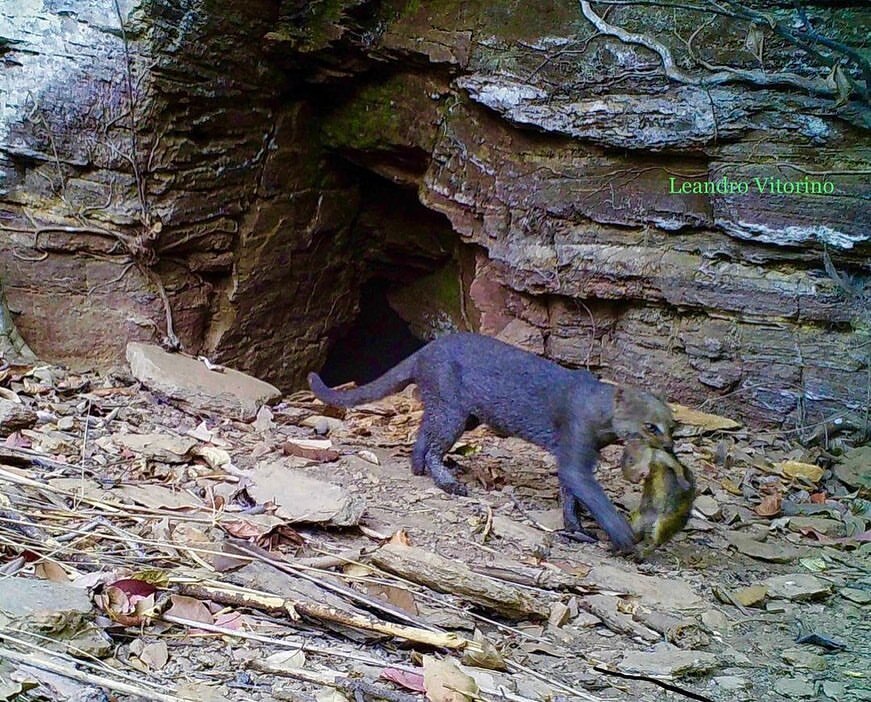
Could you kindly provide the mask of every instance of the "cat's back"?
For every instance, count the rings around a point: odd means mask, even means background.
[[[449,365],[456,371],[465,376],[502,376],[520,380],[525,379],[529,380],[536,379],[536,384],[543,382],[568,382],[576,373],[554,362],[489,336],[467,332],[459,332],[442,337],[432,342],[421,351],[425,367],[435,367]]]

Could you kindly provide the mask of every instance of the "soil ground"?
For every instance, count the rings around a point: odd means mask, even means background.
[[[219,416],[185,413],[121,373],[109,378],[45,367],[14,372],[3,385],[39,417],[34,427],[9,434],[0,458],[0,699],[98,699],[95,691],[109,689],[111,699],[294,700],[385,699],[410,702],[425,688],[432,700],[505,699],[514,702],[557,699],[870,700],[868,503],[831,471],[829,452],[796,446],[783,435],[684,426],[676,453],[697,475],[699,499],[688,528],[641,563],[614,555],[604,542],[582,543],[561,536],[554,460],[533,446],[479,429],[465,435],[452,454],[470,496],[449,496],[409,470],[409,452],[421,410],[410,392],[332,418],[307,394],[294,395],[250,424]],[[4,582],[82,587],[94,604],[82,617],[106,639],[97,661],[69,647],[69,626],[4,617]],[[368,597],[407,613],[417,627],[490,642],[508,670],[463,664],[479,691],[462,693],[436,660],[471,661],[469,654],[356,627],[317,613],[325,606],[396,626],[402,617],[366,604]],[[289,521],[294,485],[258,484],[257,469],[270,461],[282,464],[290,477],[303,474],[342,487],[350,504],[366,505],[359,527]],[[386,542],[443,557],[461,574],[436,586],[414,573],[375,567],[371,554]],[[534,600],[537,611],[511,615],[470,598],[462,588],[463,566]],[[614,500],[626,511],[638,502],[640,487],[625,483],[619,471],[620,447],[605,449],[598,476]],[[193,586],[231,584],[297,601],[298,616]],[[41,660],[52,650],[56,664],[73,664],[91,676],[74,683],[46,671]],[[175,457],[129,440],[128,436],[157,433],[181,447]],[[240,543],[263,549],[259,563],[230,563],[229,546]],[[305,659],[281,660],[274,656],[300,642],[307,648]],[[786,461],[822,465],[819,476],[783,467]],[[204,630],[170,621],[173,615],[203,623]],[[128,681],[131,690],[100,685],[102,679]],[[139,589],[130,582],[158,584],[156,592]]]

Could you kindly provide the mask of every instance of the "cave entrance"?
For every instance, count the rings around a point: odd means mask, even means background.
[[[349,264],[358,267],[358,312],[356,318],[333,331],[321,375],[325,382],[332,386],[351,381],[361,384],[375,379],[433,339],[447,332],[468,329],[463,313],[464,284],[462,271],[467,269],[468,256],[447,219],[419,203],[415,189],[404,187],[361,169],[353,172],[360,189],[360,209],[351,233],[352,241]]]
[[[374,278],[363,285],[360,291],[359,314],[346,330],[331,344],[320,375],[328,385],[334,386],[351,381],[361,384],[372,381],[423,346],[426,342],[412,332],[409,323],[398,314],[390,304],[388,294],[397,288],[397,283],[383,278]]]

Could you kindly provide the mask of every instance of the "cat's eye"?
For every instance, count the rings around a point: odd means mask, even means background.
[[[662,434],[662,432],[658,426],[652,423],[645,423],[644,427],[646,431],[654,435],[658,436]]]

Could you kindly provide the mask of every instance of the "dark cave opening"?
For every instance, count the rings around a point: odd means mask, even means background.
[[[363,285],[360,291],[360,310],[357,317],[331,345],[321,372],[322,379],[329,385],[333,386],[352,381],[361,384],[372,381],[427,343],[413,334],[408,323],[389,305],[388,293],[396,284],[382,278],[374,278]]]
[[[440,334],[462,328],[459,311],[461,307],[463,254],[458,237],[445,216],[426,207],[419,201],[416,189],[397,183],[350,162],[336,164],[359,187],[360,207],[352,227],[348,262],[358,270],[357,313],[354,319],[344,321],[329,332],[329,344],[321,375],[326,383],[333,386],[351,381],[362,384],[375,379]]]

